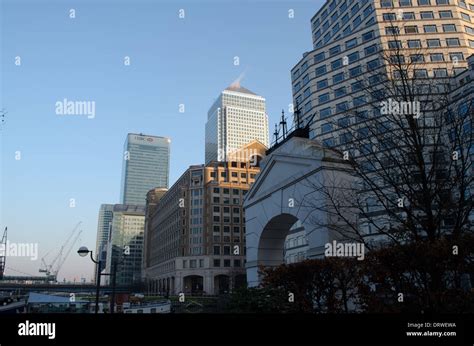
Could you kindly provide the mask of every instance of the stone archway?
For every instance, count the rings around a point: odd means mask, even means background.
[[[307,257],[313,258],[321,257],[324,253],[325,244],[338,237],[331,230],[332,220],[327,213],[320,211],[325,209],[327,201],[308,181],[324,186],[329,181],[343,183],[353,181],[347,161],[343,160],[339,152],[322,147],[318,142],[300,137],[291,137],[270,152],[262,162],[262,168],[250,190],[247,194],[244,203],[246,218],[246,228],[247,280],[250,287],[259,285],[260,281],[258,274],[258,266],[277,266],[284,263],[284,241],[292,226],[299,220],[305,231],[308,244]],[[315,208],[308,200],[321,202],[321,208]],[[319,220],[317,226],[311,220]]]

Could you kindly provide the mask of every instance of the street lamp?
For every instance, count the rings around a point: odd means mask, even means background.
[[[95,308],[95,312],[97,315],[99,308],[99,300],[100,288],[101,270],[102,262],[98,255],[98,260],[93,259],[93,252],[86,247],[84,246],[83,246],[79,248],[78,253],[81,257],[85,257],[86,256],[90,253],[91,260],[98,265],[96,281],[96,295]]]

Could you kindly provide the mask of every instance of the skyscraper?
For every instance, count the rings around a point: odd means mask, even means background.
[[[96,266],[95,272],[97,275],[97,270],[103,270],[105,266],[108,239],[113,216],[113,205],[109,204],[101,204],[99,211],[98,221],[96,243],[96,249],[95,253],[102,261],[102,267],[99,269],[97,263]],[[95,274],[94,278],[97,276]]]
[[[126,204],[145,205],[147,192],[151,189],[156,187],[163,188],[168,188],[169,179],[170,139],[165,137],[150,136],[141,134],[135,134],[129,133],[125,142],[124,150],[121,192],[121,203]]]
[[[392,59],[400,56],[400,61],[413,63],[418,78],[443,77],[452,73],[459,74],[466,70],[468,57],[474,53],[474,4],[470,1],[444,0],[383,0],[379,1],[367,0],[351,2],[347,0],[329,0],[324,4],[311,20],[313,50],[304,53],[302,58],[291,71],[294,103],[299,105],[304,121],[312,119],[311,138],[316,138],[329,147],[340,147],[347,144],[349,136],[341,129],[346,126],[334,126],[340,121],[345,123],[348,112],[365,104],[371,104],[369,95],[365,95],[360,81],[365,79],[372,85],[379,84],[371,70],[381,70],[388,65],[381,52]],[[377,116],[376,110],[369,109],[360,113],[361,117]]]
[[[108,242],[106,266],[106,270],[109,274],[114,272],[113,267],[115,263],[117,266],[117,274],[116,285],[129,285],[138,283],[141,279],[141,271],[143,247],[143,240],[145,217],[145,206],[137,205],[127,205],[117,204],[113,206],[113,217]],[[107,277],[104,283],[109,284],[113,277]]]
[[[212,161],[225,161],[228,154],[237,150],[254,140],[257,140],[267,147],[269,143],[268,120],[265,107],[265,98],[254,93],[236,83],[234,83],[223,91],[208,112],[208,117],[205,132],[205,162],[206,164]]]

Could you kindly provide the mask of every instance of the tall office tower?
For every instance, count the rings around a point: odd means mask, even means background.
[[[256,140],[241,148],[244,153],[230,153],[235,160],[222,162],[213,161],[205,165],[190,166],[159,201],[149,218],[146,231],[151,242],[145,260],[145,278],[150,292],[157,292],[211,294],[223,293],[245,284],[245,214],[242,206],[244,197],[260,170],[259,163],[267,148]],[[252,153],[249,161],[244,160],[249,152]]]
[[[95,254],[101,259],[102,263],[101,268],[98,268],[98,264],[96,264],[95,269],[94,281],[97,276],[97,270],[102,271],[105,267],[106,263],[107,251],[107,244],[111,225],[113,216],[113,205],[109,204],[102,204],[99,209],[98,224],[97,228],[96,245],[96,249]]]
[[[332,0],[326,2],[311,20],[313,43],[313,51],[304,53],[302,58],[291,71],[294,103],[299,105],[303,119],[307,121],[312,118],[310,138],[316,138],[328,146],[343,146],[350,139],[341,126],[334,125],[340,121],[345,124],[349,119],[343,119],[351,109],[372,101],[361,90],[360,80],[373,84],[377,83],[376,77],[370,72],[378,69],[382,70],[388,64],[386,59],[381,58],[381,51],[385,56],[400,55],[402,60],[415,65],[415,72],[419,78],[443,77],[452,73],[459,74],[467,68],[467,58],[474,53],[474,2],[457,0],[364,0],[352,2],[348,0]],[[360,116],[371,117],[378,110],[370,109],[366,112],[360,112]]]
[[[269,141],[268,119],[265,106],[265,98],[259,96],[236,83],[222,91],[218,98],[209,110],[208,115],[205,132],[205,163],[212,161],[223,161],[227,160],[226,156],[230,153],[237,150],[253,140],[258,140],[268,148]]]
[[[145,216],[145,206],[116,204],[113,208],[113,215],[111,229],[109,236],[108,243],[106,266],[107,273],[113,273],[116,265],[116,285],[129,285],[138,284],[141,280],[141,273]],[[106,284],[110,284],[113,278],[109,276],[105,279]]]
[[[151,189],[157,187],[164,188],[168,188],[169,177],[170,139],[165,137],[150,136],[141,134],[133,134],[131,133],[127,135],[124,147],[123,168],[122,172],[121,195],[121,204],[145,205],[147,192]]]

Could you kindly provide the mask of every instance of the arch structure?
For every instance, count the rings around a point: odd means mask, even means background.
[[[340,232],[335,232],[333,225],[336,221],[331,217],[329,202],[320,188],[329,188],[354,182],[348,162],[344,161],[341,153],[331,149],[325,148],[318,142],[307,138],[291,137],[269,152],[261,164],[261,170],[243,202],[246,215],[246,252],[247,260],[246,265],[247,281],[249,286],[257,286],[261,283],[258,272],[260,266],[277,266],[284,263],[284,242],[292,226],[299,220],[304,228],[308,245],[306,258],[315,258],[323,256],[326,244],[340,238]]]

